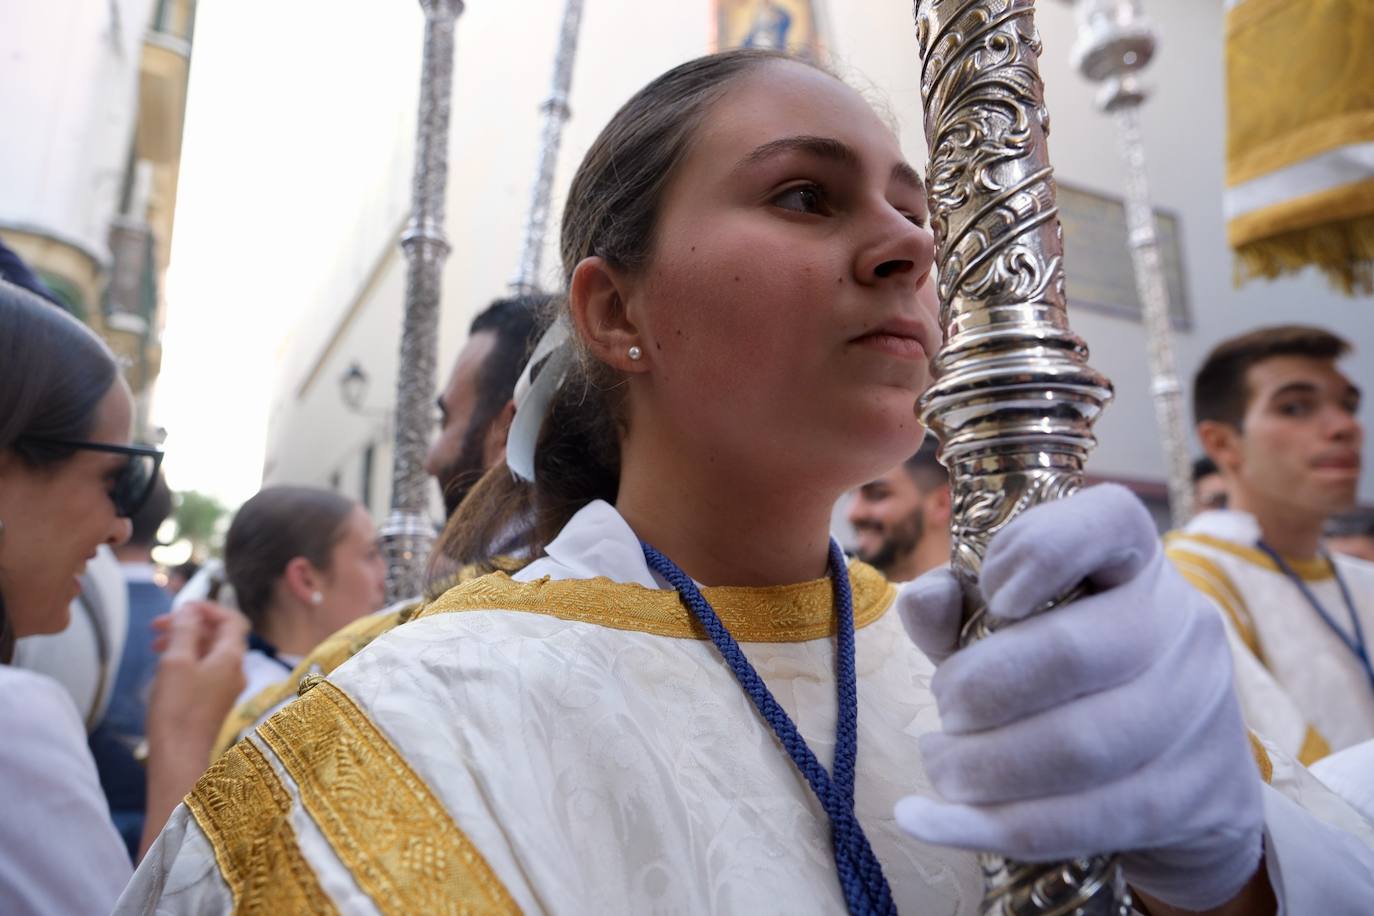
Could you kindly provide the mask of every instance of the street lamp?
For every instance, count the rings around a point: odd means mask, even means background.
[[[356,413],[362,413],[370,380],[365,370],[355,360],[340,379],[340,388],[342,400],[349,409]]]

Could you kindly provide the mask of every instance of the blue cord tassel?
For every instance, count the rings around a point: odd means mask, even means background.
[[[836,594],[837,616],[836,672],[838,708],[833,776],[828,774],[693,581],[669,559],[647,543],[640,541],[647,564],[667,580],[699,621],[766,722],[772,729],[830,817],[835,864],[848,909],[852,916],[894,916],[896,910],[887,881],[854,812],[854,786],[857,755],[857,696],[852,591],[844,554],[832,538],[829,551],[829,563]]]

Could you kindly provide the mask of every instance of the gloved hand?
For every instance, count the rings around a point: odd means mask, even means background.
[[[999,853],[1020,861],[1052,861],[1119,851],[1129,883],[1161,901],[1188,909],[1214,908],[1235,896],[1253,875],[1261,857],[1263,818],[1261,783],[1231,684],[1230,656],[1219,614],[1167,564],[1152,520],[1140,502],[1124,488],[1105,484],[1025,512],[992,539],[980,580],[992,617],[1016,623],[955,654],[961,600],[957,582],[947,569],[929,573],[902,589],[897,606],[910,636],[938,665],[932,684],[944,728],[921,739],[925,768],[945,803],[913,795],[899,802],[894,813],[903,830],[926,842]],[[1023,620],[1029,613],[1087,580],[1094,592],[1062,608]]]

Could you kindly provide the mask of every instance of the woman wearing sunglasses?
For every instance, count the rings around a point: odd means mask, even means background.
[[[130,537],[130,516],[149,495],[162,454],[157,450],[131,445],[132,399],[111,352],[89,329],[53,305],[0,281],[0,812],[0,896],[6,913],[107,913],[132,871],[123,844],[114,829],[87,745],[85,731],[70,698],[54,680],[10,666],[15,638],[58,632],[67,626],[70,603],[80,590],[79,576],[101,543],[116,547]],[[205,766],[215,733],[240,684],[244,625],[236,615],[205,603],[177,615],[171,622],[150,703],[147,839],[151,838]]]

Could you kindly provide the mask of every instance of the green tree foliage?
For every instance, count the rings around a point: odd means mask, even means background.
[[[218,555],[221,550],[229,513],[227,508],[211,496],[192,490],[187,490],[176,493],[176,505],[172,516],[176,529],[176,540],[185,539],[192,544],[194,558],[202,560],[212,555]]]

